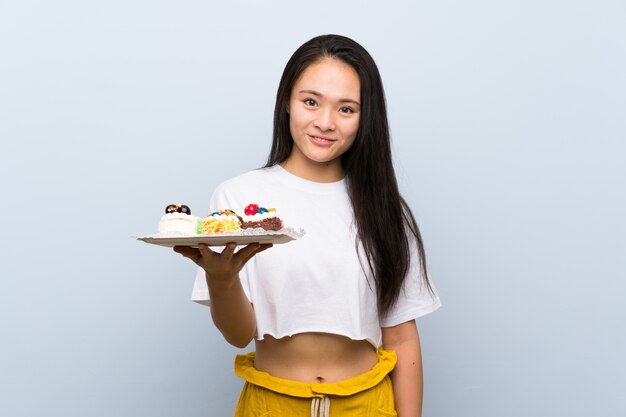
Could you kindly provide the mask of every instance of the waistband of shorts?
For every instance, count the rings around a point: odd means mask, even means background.
[[[397,357],[395,351],[381,349],[377,350],[378,361],[371,370],[351,378],[334,383],[307,383],[279,378],[271,375],[267,372],[259,371],[254,368],[255,352],[244,355],[237,355],[235,362],[235,374],[248,382],[275,392],[292,396],[305,398],[322,397],[326,395],[349,396],[370,389],[382,381],[393,369],[397,361]]]

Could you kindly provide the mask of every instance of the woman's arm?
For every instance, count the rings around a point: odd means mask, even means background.
[[[396,409],[399,417],[420,417],[422,412],[423,378],[420,342],[416,324],[413,320],[393,327],[382,328],[383,348],[387,350],[394,350],[398,358],[397,364],[391,374]]]
[[[198,249],[187,247],[174,247],[175,251],[190,259],[204,269],[211,302],[211,312],[214,323],[229,343],[240,348],[247,346],[254,336],[256,329],[256,321],[253,308],[246,296],[239,278],[239,273],[245,264],[256,254],[272,246],[271,244],[251,244],[235,253],[235,243],[229,243],[220,254],[211,250],[205,245],[199,245]]]

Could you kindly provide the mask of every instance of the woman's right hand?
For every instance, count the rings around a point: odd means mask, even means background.
[[[254,336],[256,329],[256,322],[254,310],[243,289],[239,276],[240,269],[256,254],[272,246],[272,244],[263,244],[253,243],[235,252],[236,243],[228,243],[221,253],[213,251],[206,245],[201,245],[197,248],[174,246],[175,251],[190,259],[205,270],[207,284],[211,301],[211,313],[214,322],[227,341],[234,346],[241,348],[247,346]]]
[[[272,244],[266,244],[252,243],[234,253],[237,244],[231,242],[227,244],[221,253],[214,251],[204,244],[199,244],[197,248],[182,246],[175,246],[174,251],[190,259],[199,266],[205,270],[209,283],[214,284],[230,285],[234,282],[243,266],[255,255],[273,246]]]

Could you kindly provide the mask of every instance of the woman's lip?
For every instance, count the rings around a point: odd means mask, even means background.
[[[313,135],[307,135],[312,143],[318,146],[325,147],[329,147],[333,145],[335,141],[334,139],[327,138],[319,136]]]

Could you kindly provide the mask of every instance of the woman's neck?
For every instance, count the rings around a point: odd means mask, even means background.
[[[319,162],[313,161],[293,151],[286,161],[280,164],[286,171],[305,180],[322,183],[330,183],[339,181],[343,179],[345,174],[341,162],[340,158],[326,162]]]

